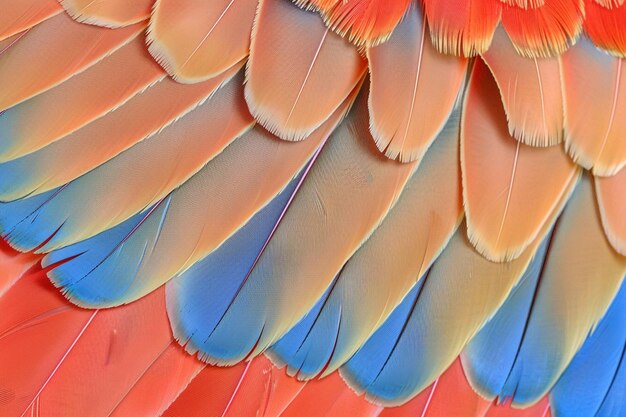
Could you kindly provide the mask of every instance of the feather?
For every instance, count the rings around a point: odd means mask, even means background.
[[[598,0],[585,0],[585,7],[586,17],[584,23],[584,29],[587,35],[593,42],[597,46],[603,49],[613,55],[620,58],[626,58],[626,29],[623,23],[626,18],[626,7],[623,0],[614,0],[617,4],[612,8],[606,8],[599,4]]]
[[[616,8],[624,4],[624,0],[594,0],[596,4],[597,4],[607,9],[611,9]],[[589,10],[589,7],[586,3],[586,11]]]
[[[385,158],[375,149],[368,130],[366,101],[367,90],[360,95],[350,116],[335,132],[320,154],[270,240],[259,257],[237,297],[229,306],[223,320],[212,335],[216,345],[222,340],[229,340],[234,323],[242,324],[242,317],[246,317],[246,335],[261,334],[252,355],[258,354],[275,342],[300,320],[324,293],[341,268],[380,223],[397,200],[414,168],[414,164],[400,164]],[[249,311],[258,311],[251,318]]]
[[[39,149],[63,137],[121,105],[136,94],[164,77],[162,70],[153,61],[145,59],[143,39],[138,37],[101,61],[58,86],[25,101],[0,114],[0,131],[4,132],[0,148],[0,161],[4,162],[24,155]],[[55,111],[60,102],[64,105],[62,113]]]
[[[486,414],[482,415],[485,417],[551,417],[550,404],[547,397],[539,402],[531,406],[523,408],[517,408],[509,403],[503,404],[497,404],[493,403]]]
[[[467,218],[469,239],[483,255],[494,261],[504,261],[514,259],[521,254],[530,243],[535,240],[543,226],[553,220],[571,192],[580,171],[570,160],[560,147],[536,148],[522,144],[510,137],[496,84],[484,64],[477,60],[465,99],[461,139],[461,163],[463,175],[464,204]]]
[[[114,406],[108,414],[112,417],[141,416],[160,416],[169,406],[187,387],[204,368],[205,364],[190,356],[177,344],[172,341],[132,384]]]
[[[468,57],[485,52],[490,46],[494,32],[501,18],[502,6],[498,1],[488,0],[424,0],[424,8],[428,21],[432,41],[437,50],[446,54],[462,55]]]
[[[525,58],[516,53],[511,43],[503,29],[499,28],[496,32],[490,49],[481,56],[491,71],[498,85],[507,118],[510,134],[523,143],[532,146],[549,146],[561,143],[563,136],[563,109],[560,68],[558,58]]]
[[[25,254],[17,253],[9,247],[3,241],[0,245],[0,297],[16,282],[25,274],[29,272],[34,268],[40,257],[32,254]]]
[[[277,368],[263,355],[252,360],[244,377],[239,384],[222,416],[225,417],[254,416],[278,416],[282,410],[303,388],[304,384],[290,378],[281,370]]]
[[[533,58],[557,56],[565,51],[576,42],[582,30],[582,25],[584,18],[584,0],[545,0],[544,6],[535,8],[523,9],[515,6],[505,5],[502,11],[502,24],[518,53],[524,57]]]
[[[457,416],[485,416],[490,404],[489,402],[475,393],[467,382],[461,364],[460,360],[456,359],[452,364],[431,386],[430,390],[424,391],[429,393],[429,400],[422,414],[417,416],[426,417]]]
[[[223,75],[195,85],[182,85],[167,77],[128,100],[125,104],[84,127],[41,149],[19,158],[0,164],[0,199],[7,201],[45,192],[61,186],[83,175],[141,141],[156,135],[161,131],[196,108],[214,93],[224,79]],[[224,74],[231,74],[244,64],[240,64]]]
[[[69,15],[76,20],[80,22],[114,28],[126,26],[145,20],[150,16],[150,12],[153,0],[101,0],[97,1],[91,0],[58,0]]]
[[[221,416],[225,417],[246,416],[263,416],[267,417],[278,416],[290,402],[302,389],[305,385],[285,376],[283,371],[275,367],[264,357],[260,357],[248,362],[242,362],[233,367],[222,368],[209,366],[205,367],[167,410],[162,417],[199,416]]]
[[[532,245],[517,259],[508,263],[492,263],[477,253],[466,238],[463,224],[436,262],[383,324],[340,371],[344,377],[357,392],[365,392],[368,399],[390,406],[403,403],[435,381],[439,376],[456,358],[467,343],[502,304],[523,273],[537,247],[536,243]]]
[[[626,134],[626,85],[626,71],[623,67],[623,59],[613,57],[598,50],[587,39],[581,39],[580,43],[561,57],[565,103],[565,147],[569,154],[577,163],[590,170],[597,176],[609,176],[614,174],[626,165],[626,143],[623,139]]]
[[[395,198],[410,167],[386,160],[367,147],[367,126],[362,125],[362,113],[367,111],[362,97],[359,111],[342,125],[316,159],[297,189],[294,183],[280,199],[276,199],[219,249],[171,284],[169,309],[172,316],[176,335],[192,353],[199,351],[202,358],[213,363],[232,363],[264,350],[297,322],[313,305],[318,298],[313,291],[324,291],[337,271],[370,232]],[[337,220],[346,209],[342,205],[365,197],[373,198],[362,205],[365,211],[351,210],[351,224],[342,227]],[[289,302],[292,298],[282,294],[290,290],[298,292],[297,302]],[[211,292],[211,302],[199,288],[221,288]],[[300,239],[299,252],[290,243],[295,239]],[[314,260],[325,256],[329,263],[320,264]],[[294,313],[283,315],[277,312],[277,307]],[[290,287],[281,286],[288,275]],[[298,221],[306,217],[311,227]],[[343,177],[336,177],[336,172],[344,172]],[[326,242],[326,247],[319,245],[320,240]],[[280,263],[273,260],[274,256],[280,257]]]
[[[0,55],[1,55],[17,44],[28,32],[28,30],[27,30],[11,36],[1,41],[0,42]]]
[[[328,375],[345,363],[392,312],[441,252],[460,223],[463,210],[462,206],[460,170],[458,162],[458,143],[459,113],[455,112],[450,118],[449,122],[430,149],[420,167],[411,177],[397,203],[382,223],[363,245],[347,262],[319,304],[319,311],[311,310],[305,319],[284,336],[271,350],[272,359],[289,364],[289,372],[301,379],[309,379],[320,373]]]
[[[425,413],[424,410],[432,404],[432,399],[434,392],[432,387],[436,388],[433,384],[421,392],[403,405],[396,407],[385,407],[377,417],[425,417]]]
[[[254,323],[255,317],[243,316],[238,320],[237,325],[229,330],[229,337],[216,343],[212,336],[228,310],[231,302],[237,297],[243,286],[250,271],[298,188],[301,178],[296,178],[277,196],[265,207],[215,251],[193,266],[167,286],[167,301],[169,314],[175,336],[190,354],[197,354],[202,360],[220,365],[227,364],[234,364],[247,357],[256,344],[258,333],[255,329],[249,329],[250,322]]]
[[[361,80],[366,70],[366,65],[354,46],[327,29],[317,14],[298,9],[285,0],[261,0],[253,31],[250,58],[247,68],[246,98],[251,112],[264,127],[281,138],[292,140],[303,139],[324,122],[339,106]]]
[[[461,355],[462,361],[468,380],[476,392],[486,399],[492,401],[502,394],[506,382],[516,358],[526,326],[527,319],[532,308],[532,302],[545,259],[549,239],[546,238],[533,258],[516,287],[512,290],[504,304],[471,341]],[[510,399],[504,395],[499,398],[499,403],[505,403]]]
[[[501,0],[502,2],[511,6],[515,6],[523,9],[527,9],[531,8],[532,9],[536,8],[541,7],[544,5],[546,0]],[[612,0],[607,0],[610,1]]]
[[[206,366],[190,383],[186,388],[176,399],[160,416],[165,417],[193,416],[202,417],[224,416],[225,411],[231,402],[233,394],[237,392],[238,388],[245,378],[251,364],[242,362],[232,367],[218,367]]]
[[[0,111],[7,109],[29,98],[48,90],[89,67],[135,38],[145,28],[145,24],[138,24],[118,30],[105,29],[76,23],[63,12],[29,30],[21,40],[0,56],[0,84],[4,90],[0,98]]]
[[[624,168],[612,177],[595,177],[595,188],[603,226],[606,236],[616,251],[625,256],[626,256],[626,218],[623,213],[626,213],[626,168]]]
[[[215,0],[211,1],[195,0],[156,0],[147,35],[149,51],[167,72],[179,82],[194,83],[214,77],[248,56],[253,21],[259,0]]]
[[[594,199],[592,185],[588,176],[583,176],[557,225],[550,242],[547,256],[535,291],[530,292],[531,299],[529,312],[518,315],[517,320],[524,321],[524,330],[515,354],[515,359],[501,393],[500,398],[512,398],[514,406],[525,406],[533,404],[541,399],[558,379],[582,344],[589,333],[594,330],[616,294],[626,271],[626,258],[619,255],[611,248],[602,231],[599,215]],[[499,337],[497,343],[502,343]]]
[[[0,324],[0,367],[3,371],[2,385],[6,384],[11,393],[8,401],[0,401],[0,411],[3,415],[22,416],[37,412],[41,415],[53,415],[61,409],[66,417],[90,415],[109,415],[133,388],[144,383],[143,378],[152,378],[153,372],[162,365],[163,355],[173,343],[165,311],[163,291],[159,290],[129,307],[104,311],[91,311],[79,309],[68,304],[41,273],[23,276],[0,300],[1,311],[12,311],[7,315],[3,315]],[[147,410],[144,405],[147,415],[154,415]],[[170,379],[174,392],[174,380]],[[147,407],[159,405],[154,402]]]
[[[5,219],[0,219],[5,237],[11,245],[24,251],[38,249],[38,253],[47,252],[89,238],[122,222],[139,212],[161,201],[174,189],[187,180],[232,141],[249,129],[253,122],[246,110],[241,89],[242,76],[237,77],[218,90],[212,98],[182,119],[147,140],[141,142],[78,179],[51,192],[50,196],[32,210],[14,210],[11,202],[5,206],[5,211],[22,218],[10,225]],[[231,73],[225,73],[220,81],[224,82],[236,72],[235,67]]]
[[[622,415],[626,412],[626,402],[624,396],[624,392],[626,392],[626,354],[623,352],[618,369],[603,401],[596,415],[598,417],[610,417]]]
[[[555,415],[560,416],[578,415],[583,416],[595,416],[603,404],[619,370],[623,363],[626,350],[626,329],[623,320],[626,315],[626,285],[622,284],[622,287],[605,315],[578,352],[551,392],[551,402]],[[626,402],[622,401],[622,407],[626,407]]]
[[[19,33],[29,29],[43,21],[63,11],[56,0],[3,0],[0,5],[2,12],[0,16],[0,41]]]
[[[154,206],[135,216],[115,228],[93,238],[53,253],[43,260],[46,265],[78,254],[82,255],[51,271],[50,275],[57,284],[65,286],[65,292],[76,302],[86,305],[114,305],[129,302],[146,294],[187,269],[217,248],[281,191],[305,164],[319,145],[334,128],[346,110],[345,106],[328,123],[307,141],[295,144],[278,140],[260,128],[254,129],[232,143],[188,181]],[[229,132],[233,133],[242,121],[230,120]],[[238,113],[232,109],[225,112],[230,117]],[[230,88],[240,89],[240,84],[235,81]],[[200,120],[212,123],[200,114]],[[60,230],[47,244],[53,243]],[[241,99],[241,94],[235,94],[234,99]]]
[[[363,398],[356,395],[345,383],[341,378],[338,373],[334,374],[326,378],[309,382],[306,385],[279,417],[324,416],[331,416],[335,417],[352,416],[375,417],[380,407],[366,402]]]
[[[389,40],[383,44],[366,50],[371,74],[371,84],[369,102],[371,132],[379,149],[392,159],[398,159],[403,162],[421,160],[429,146],[443,127],[457,101],[465,76],[467,59],[441,55],[428,40],[427,26],[419,5],[415,4],[409,7],[406,15]]]
[[[411,0],[397,0],[393,1],[381,0],[345,0],[336,2],[330,7],[320,9],[327,25],[340,35],[347,38],[357,45],[362,46],[366,45],[373,46],[385,41],[389,37],[405,14],[407,9],[411,3]]]

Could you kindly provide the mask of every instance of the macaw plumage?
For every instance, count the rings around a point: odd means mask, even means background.
[[[621,0],[0,0],[0,303],[0,417],[37,415],[54,417],[413,416],[619,417],[626,415],[626,86],[626,4]]]

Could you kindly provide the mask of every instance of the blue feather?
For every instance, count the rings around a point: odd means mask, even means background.
[[[513,290],[505,302],[495,315],[470,342],[464,351],[462,358],[464,368],[474,388],[484,396],[491,399],[500,396],[503,401],[511,397],[515,392],[505,391],[505,384],[510,374],[518,354],[531,309],[548,246],[548,238],[546,238],[538,250],[519,283]]]
[[[235,363],[245,358],[255,346],[263,329],[263,317],[261,312],[248,310],[245,315],[237,316],[237,326],[220,326],[224,317],[228,315],[230,306],[240,294],[240,290],[246,285],[246,278],[274,229],[296,188],[299,178],[297,177],[277,196],[245,225],[215,251],[197,263],[167,285],[167,303],[169,315],[176,338],[191,352],[210,362],[227,363]],[[250,303],[257,306],[261,303]],[[257,294],[260,299],[263,294]]]
[[[576,355],[553,389],[551,396],[551,404],[554,416],[592,417],[598,415],[615,416],[622,415],[626,407],[625,380],[619,381],[618,372],[626,374],[620,367],[626,367],[624,363],[624,356],[626,345],[626,326],[624,320],[626,316],[626,284],[622,284],[620,291],[604,317]],[[616,393],[619,387],[621,381],[622,394]],[[619,408],[623,412],[616,412]],[[597,414],[602,407],[602,412]]]

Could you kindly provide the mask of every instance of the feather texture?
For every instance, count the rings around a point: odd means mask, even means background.
[[[626,169],[623,169],[615,175],[611,177],[595,177],[596,193],[605,234],[612,245],[620,254],[626,256],[626,218],[623,213],[626,213]]]
[[[202,81],[216,76],[243,59],[248,55],[253,20],[259,0],[215,0],[211,1],[195,0],[156,0],[147,35],[147,40],[150,52],[169,74],[179,82],[190,83]]]
[[[3,316],[0,325],[0,368],[3,374],[2,386],[10,381],[11,395],[0,403],[0,411],[7,416],[24,416],[37,413],[43,416],[55,416],[60,409],[66,417],[90,415],[114,415],[115,408],[128,406],[126,400],[134,396],[133,390],[157,376],[156,371],[168,363],[175,366],[182,360],[184,373],[189,374],[197,362],[188,357],[171,357],[172,350],[181,352],[180,347],[173,345],[165,310],[163,291],[158,291],[127,308],[104,311],[87,311],[69,305],[47,281],[43,272],[23,276],[0,300],[0,306],[11,314]],[[170,385],[153,386],[154,393],[160,393],[165,402],[184,388],[186,382],[170,378]],[[158,414],[159,402],[150,402],[141,407],[141,416]]]
[[[261,0],[254,25],[250,58],[247,68],[246,98],[251,112],[264,127],[281,138],[292,140],[303,139],[319,126],[334,112],[361,80],[366,70],[366,65],[354,46],[326,28],[318,15],[296,8],[284,0]]]
[[[389,406],[404,402],[435,381],[440,374],[451,364],[467,343],[504,302],[511,289],[519,280],[536,249],[536,244],[529,247],[522,256],[509,263],[492,263],[477,253],[466,238],[462,225],[437,261],[377,331],[341,370],[343,376],[359,392],[365,392],[368,398]]]
[[[490,49],[481,56],[491,71],[498,85],[506,114],[510,134],[525,144],[533,146],[549,146],[561,143],[563,136],[563,107],[559,61],[555,58],[526,58],[518,55],[503,29],[499,28],[496,32]]]
[[[180,84],[170,78],[165,77],[111,112],[57,141],[25,156],[0,164],[0,198],[5,201],[25,197],[54,189],[72,181],[141,141],[156,135],[162,130],[200,105],[219,87],[224,77],[218,77],[192,86]],[[236,70],[236,65],[231,71]]]
[[[149,17],[153,0],[135,0],[131,1],[123,0],[58,0],[69,15],[80,22],[115,28],[125,26],[139,22]]]
[[[369,102],[371,131],[379,149],[392,159],[398,159],[403,162],[421,160],[429,146],[443,127],[457,100],[464,80],[467,63],[465,58],[447,57],[437,52],[428,39],[427,24],[419,6],[415,4],[410,6],[405,17],[386,43],[366,50],[371,74],[371,84]]]
[[[410,167],[398,164],[371,153],[371,147],[367,146],[367,125],[363,126],[363,111],[367,111],[363,102],[359,112],[341,126],[304,174],[304,179],[298,189],[294,183],[284,196],[276,199],[219,249],[187,274],[171,284],[170,310],[174,319],[176,332],[191,352],[199,351],[202,357],[212,362],[232,363],[263,350],[290,328],[309,310],[321,294],[316,296],[313,291],[324,291],[341,266],[380,220],[376,216],[383,216],[395,197],[393,180],[402,181]],[[369,213],[352,211],[352,218],[357,224],[342,226],[337,223],[344,211],[340,205],[372,196],[371,205],[377,203],[381,206],[371,218],[365,217]],[[276,246],[288,247],[293,240],[307,235],[303,241],[306,246],[302,252],[287,254]],[[313,261],[331,251],[335,254],[332,265],[319,264]],[[199,288],[211,288],[220,287],[209,304]],[[318,244],[324,235],[333,247],[324,247]],[[298,291],[298,297],[289,297],[281,294],[290,291]],[[298,221],[306,217],[312,224],[310,228],[304,223]],[[284,315],[278,313],[278,308],[295,313]],[[280,256],[283,262],[273,262],[273,256]],[[346,176],[336,177],[336,172],[345,172]],[[289,276],[290,287],[282,285]],[[369,177],[369,183],[361,181]],[[258,312],[250,316],[250,310]],[[295,197],[289,197],[297,190]]]
[[[54,191],[36,209],[14,210],[11,202],[4,209],[22,217],[12,225],[4,224],[3,231],[10,244],[22,250],[32,250],[37,248],[39,252],[47,252],[89,238],[122,222],[139,212],[163,200],[170,192],[188,179],[231,142],[250,128],[253,122],[243,103],[241,82],[243,78],[241,75],[232,80],[196,110],[156,135],[140,143],[74,181]],[[224,75],[223,82],[236,73],[236,68]],[[109,188],[110,184],[118,183],[117,187]]]
[[[28,31],[20,41],[0,55],[0,83],[3,87],[3,93],[0,97],[0,112],[57,85],[92,65],[133,39],[145,28],[145,24],[138,24],[118,30],[110,30],[76,23],[65,14],[61,13]]]
[[[138,37],[101,61],[58,86],[25,101],[0,114],[0,129],[3,133],[3,140],[0,146],[0,160],[5,161],[19,157],[39,149],[59,139],[120,106],[139,92],[163,78],[164,74],[160,67],[153,62],[145,59],[145,48],[142,37]],[[62,102],[65,110],[59,113],[53,110]]]
[[[412,0],[397,0],[393,1],[381,0],[344,0],[333,2],[332,6],[320,9],[328,26],[341,35],[346,37],[358,45],[375,45],[386,40],[403,17]]]
[[[583,416],[601,416],[600,409],[610,401],[609,392],[613,387],[618,373],[623,365],[626,348],[626,331],[623,320],[626,315],[626,285],[623,285],[606,314],[574,358],[553,389],[550,396],[553,409],[556,416],[578,415]],[[621,415],[616,409],[611,415]],[[622,399],[622,412],[626,405]]]
[[[515,406],[527,406],[540,400],[556,382],[588,335],[596,326],[607,310],[618,290],[626,269],[626,259],[611,248],[602,231],[599,214],[594,200],[592,184],[587,176],[583,176],[555,229],[536,289],[526,291],[526,308],[518,309],[519,313],[505,312],[518,303],[503,306],[502,314],[508,314],[511,319],[523,321],[521,339],[512,338],[506,339],[510,334],[495,338],[495,343],[501,344],[503,339],[515,344],[518,339],[520,344],[513,348],[514,360],[513,365],[496,372],[507,372],[506,382],[499,393],[501,398],[512,398]],[[488,348],[490,358],[488,363],[492,363],[494,350]],[[514,329],[510,324],[507,328]]]
[[[459,113],[456,112],[436,140],[417,172],[413,174],[397,203],[383,222],[363,245],[346,263],[327,292],[318,303],[318,310],[314,309],[272,348],[271,358],[288,364],[290,373],[301,379],[308,379],[320,373],[328,375],[346,362],[391,313],[439,255],[458,226],[462,215],[462,201],[460,185],[460,169],[458,163],[458,143]]]
[[[514,6],[504,6],[502,13],[502,24],[519,54],[528,58],[553,56],[561,54],[576,42],[582,30],[584,15],[584,7],[583,0],[546,0],[542,6],[535,8],[524,9]]]
[[[56,0],[22,0],[18,1],[10,0],[4,0],[0,5],[2,12],[0,16],[0,41],[31,28],[41,22],[61,12],[61,8]]]
[[[433,43],[437,50],[446,54],[463,55],[469,57],[485,52],[490,46],[494,32],[501,18],[502,6],[498,1],[488,0],[424,0],[425,12],[427,16],[431,35]]]
[[[227,147],[188,181],[154,206],[107,232],[47,256],[43,262],[47,264],[82,253],[79,257],[53,270],[50,274],[57,284],[65,286],[68,295],[81,304],[92,305],[115,305],[131,301],[153,290],[174,276],[184,271],[218,247],[260,209],[275,197],[305,164],[345,112],[345,107],[342,113],[338,111],[335,119],[306,141],[296,144],[280,141],[260,128],[250,131]],[[228,132],[232,133],[243,127],[240,119],[227,122]],[[238,93],[231,97],[236,103],[242,96]],[[234,82],[230,88],[241,89],[240,84]],[[201,121],[211,122],[200,114]],[[232,118],[232,110],[225,113]]]
[[[586,16],[584,24],[584,28],[587,35],[595,45],[620,58],[626,58],[626,28],[623,23],[626,18],[626,7],[623,0],[617,0],[615,7],[607,8],[605,6],[598,4],[598,0],[585,0],[585,8]]]
[[[228,323],[259,305],[264,313],[254,317],[256,329],[261,335],[253,355],[267,348],[299,321],[323,294],[344,264],[371,234],[395,203],[414,169],[415,164],[402,164],[383,158],[375,148],[368,130],[367,91],[362,91],[349,117],[334,133],[320,154],[278,227],[252,270],[240,295],[233,303],[219,329],[222,335],[234,326]],[[259,291],[265,296],[259,299]]]
[[[485,65],[477,61],[473,71],[464,106],[465,110],[461,138],[461,162],[463,173],[463,189],[469,237],[478,250],[490,260],[499,261],[511,260],[520,255],[530,243],[536,239],[540,230],[556,216],[572,190],[580,170],[567,156],[560,147],[536,148],[522,144],[509,136],[504,112],[500,103],[500,97],[497,87]]]
[[[595,175],[604,176],[613,175],[626,164],[626,142],[623,138],[626,134],[626,85],[626,71],[623,67],[623,59],[613,57],[598,50],[588,40],[582,39],[577,45],[561,57],[565,102],[565,143],[567,151],[578,164],[592,171]]]

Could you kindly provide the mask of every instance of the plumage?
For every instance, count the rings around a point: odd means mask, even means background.
[[[462,217],[462,203],[458,157],[459,113],[455,112],[428,152],[425,160],[409,180],[399,200],[382,223],[365,243],[344,265],[326,294],[318,301],[319,309],[312,309],[305,318],[276,344],[272,347],[270,355],[275,361],[288,363],[291,374],[301,379],[310,379],[319,374],[328,375],[344,364],[385,320],[439,255],[458,226]]]
[[[531,312],[533,299],[545,259],[549,238],[546,238],[534,256],[519,282],[511,292],[503,305],[470,342],[461,355],[464,368],[470,382],[476,391],[483,397],[495,402],[502,403],[511,400],[504,389],[519,350],[519,346],[524,334],[528,318]]]
[[[31,254],[26,254],[16,253],[4,243],[0,246],[0,264],[2,267],[0,270],[0,298],[15,283],[23,276],[30,271],[35,268],[38,261],[38,257]]]
[[[601,407],[607,403],[608,395],[614,384],[615,378],[623,365],[626,346],[626,331],[623,320],[626,314],[626,285],[623,285],[606,314],[589,336],[553,389],[551,395],[552,407],[556,416],[578,415],[583,416],[596,416]],[[597,366],[600,362],[604,366]],[[611,415],[620,415],[615,412]]]
[[[320,9],[327,25],[339,34],[347,38],[358,45],[375,45],[386,40],[405,14],[407,7],[411,4],[411,0],[398,0],[394,1],[378,0],[353,0],[345,1],[334,1],[332,6]]]
[[[2,13],[0,17],[0,40],[4,40],[14,35],[29,29],[43,21],[55,15],[59,14],[62,10],[56,0],[24,0],[20,1],[6,0],[1,3]]]
[[[82,175],[104,163],[142,140],[148,140],[204,102],[220,85],[224,77],[217,77],[193,86],[182,85],[166,77],[131,98],[124,104],[96,120],[51,144],[21,157],[0,164],[0,198],[5,201],[24,197],[52,190],[74,180]]]
[[[622,169],[616,175],[609,177],[595,177],[595,189],[604,230],[607,237],[614,249],[622,255],[626,256],[626,219],[624,215],[626,211],[626,169]]]
[[[502,12],[502,24],[519,54],[529,58],[549,57],[561,54],[576,42],[582,30],[584,15],[584,7],[583,0],[545,0],[544,4],[540,7],[524,9],[514,6],[504,6]]]
[[[496,28],[501,18],[502,6],[498,1],[488,0],[424,0],[424,8],[428,21],[433,44],[440,53],[468,56],[473,56],[485,52],[490,46]]]
[[[503,3],[522,8],[522,9],[535,8],[543,6],[545,4],[545,0],[501,0]]]
[[[343,264],[377,224],[378,218],[359,218],[353,209],[354,222],[360,221],[362,225],[359,230],[341,229],[333,220],[353,198],[367,199],[366,190],[386,191],[383,186],[387,180],[403,181],[410,170],[409,166],[401,165],[372,154],[367,142],[367,125],[363,126],[362,112],[366,110],[362,99],[358,113],[346,121],[333,136],[303,175],[300,185],[292,183],[284,195],[278,197],[221,247],[184,276],[170,285],[170,310],[174,319],[175,332],[192,353],[199,351],[200,356],[217,363],[233,363],[254,353],[257,348],[274,342],[293,324],[283,323],[282,316],[297,321],[298,314],[303,316],[302,295],[290,303],[291,298],[280,293],[289,289],[281,286],[282,276],[292,276],[290,289],[304,295],[314,303],[322,294],[315,296],[314,291],[324,291],[325,287],[313,290],[306,287],[330,282],[336,272],[331,270]],[[307,236],[307,249],[293,247],[293,253],[282,266],[283,271],[268,260],[280,253],[275,248],[279,245],[288,246],[290,241],[301,235]],[[321,265],[315,262],[316,256],[333,249],[319,245],[320,235],[331,237],[337,250],[335,264]],[[384,216],[396,195],[380,195],[380,216]],[[197,288],[221,288],[209,304]],[[333,172],[348,169],[357,170],[336,185]],[[297,268],[305,272],[302,276],[317,276],[315,280],[297,280],[290,271]],[[310,229],[294,222],[303,216],[312,223]],[[352,158],[371,164],[368,171],[358,171],[364,167]],[[276,313],[279,307],[295,313],[285,316]],[[347,186],[351,184],[360,184],[356,193]],[[258,291],[268,291],[268,297],[258,297]],[[350,193],[351,198],[342,198],[340,193]],[[347,158],[348,149],[352,149],[353,155]],[[255,315],[246,314],[249,310],[257,311]],[[369,176],[370,185],[362,181]],[[351,128],[359,130],[351,136]],[[237,263],[232,260],[241,254]],[[218,277],[231,277],[225,281]],[[270,275],[265,268],[272,268]]]
[[[583,343],[588,334],[594,330],[616,294],[626,270],[626,259],[611,248],[603,233],[598,211],[595,204],[591,182],[587,176],[583,176],[555,229],[536,289],[528,292],[530,309],[521,309],[515,320],[522,320],[524,330],[515,353],[514,362],[509,372],[500,397],[513,399],[513,404],[521,406],[536,403],[552,387]]]
[[[613,57],[596,49],[589,41],[582,39],[577,45],[561,57],[565,110],[565,146],[571,157],[579,164],[599,176],[612,176],[626,164],[626,143],[623,139],[626,132],[626,86],[626,71],[622,69],[623,59]]]
[[[604,5],[600,4],[598,0],[585,0],[585,6],[586,18],[584,24],[584,29],[588,37],[592,40],[595,45],[620,58],[626,58],[626,30],[623,23],[626,18],[626,7],[622,0],[616,0],[614,6],[608,8]]]
[[[0,146],[0,160],[7,161],[35,151],[67,135],[125,103],[136,94],[163,78],[164,74],[156,63],[144,59],[145,49],[142,37],[138,37],[101,61],[54,88],[29,99],[7,110],[0,115],[0,129],[3,133],[3,140]],[[60,101],[64,103],[64,111],[60,113],[53,111]],[[92,100],[95,95],[99,100]]]
[[[277,228],[246,280],[246,284],[230,307],[228,313],[218,329],[220,334],[230,331],[229,317],[235,322],[245,312],[261,307],[263,313],[253,317],[255,329],[261,334],[253,354],[257,354],[275,342],[305,314],[323,294],[344,264],[371,234],[396,202],[414,168],[414,164],[401,164],[387,159],[378,153],[369,134],[367,118],[366,92],[362,92],[349,116],[333,134],[315,162]],[[347,223],[344,214],[350,212]],[[258,298],[259,290],[265,297]],[[289,286],[283,285],[288,280]]]
[[[519,55],[515,50],[504,29],[499,28],[496,32],[490,49],[481,56],[491,71],[498,85],[506,115],[510,134],[523,143],[532,146],[548,146],[555,145],[561,142],[563,138],[563,109],[560,68],[558,58],[526,58]]]
[[[343,112],[338,111],[336,117],[306,141],[296,144],[280,141],[261,129],[254,129],[228,146],[188,181],[150,208],[103,234],[53,253],[43,260],[46,265],[81,253],[84,254],[57,268],[50,274],[57,284],[65,286],[68,295],[84,305],[117,305],[134,300],[164,283],[174,276],[184,271],[218,247],[287,185],[308,160],[345,112],[345,106]],[[227,133],[232,133],[245,126],[240,123],[246,118],[229,121]],[[230,96],[231,100],[241,99],[241,93]],[[146,238],[150,239],[151,247],[146,246]],[[233,83],[231,88],[238,89],[240,85]],[[198,118],[206,120],[201,113]]]
[[[46,252],[75,243],[98,234],[128,219],[135,214],[164,200],[170,192],[191,177],[230,143],[252,126],[253,121],[245,109],[240,83],[234,78],[196,110],[154,136],[138,144],[83,176],[53,191],[50,198],[33,210],[13,210],[11,204],[6,205],[5,209],[23,217],[12,226],[4,225],[3,232],[12,246],[28,250],[38,248],[40,252]],[[124,183],[101,194],[108,184],[118,180]],[[235,67],[230,74],[224,74],[223,82],[236,73]],[[116,245],[105,240],[105,245]],[[145,233],[145,228],[138,231]]]
[[[176,400],[172,403],[162,415],[164,417],[196,416],[200,417],[219,416],[224,416],[233,400],[233,393],[238,393],[238,388],[246,376],[251,364],[242,362],[232,367],[215,367],[207,366],[196,376]]]
[[[191,83],[202,81],[216,76],[246,57],[249,49],[253,21],[258,4],[258,0],[221,0],[217,1],[189,0],[156,0],[147,35],[147,40],[150,52],[154,57],[173,78],[180,82]]]
[[[252,114],[266,129],[284,139],[295,140],[303,139],[324,122],[340,105],[361,80],[366,70],[366,65],[354,46],[325,27],[319,15],[293,7],[285,0],[261,0],[253,29],[251,50],[247,68],[247,80],[245,88],[246,99]]]
[[[123,0],[59,0],[60,3],[71,17],[80,22],[115,28],[126,26],[142,21],[149,17],[153,0],[134,0],[130,2]]]
[[[377,331],[341,370],[343,376],[360,392],[365,391],[368,398],[389,405],[402,403],[431,384],[451,364],[471,338],[498,309],[521,276],[535,251],[536,245],[529,247],[522,256],[509,263],[495,263],[487,260],[475,251],[467,239],[462,225],[437,261]],[[423,358],[418,361],[411,358]]]
[[[118,30],[105,29],[76,23],[65,14],[61,13],[47,20],[28,31],[19,42],[0,55],[0,83],[3,87],[3,93],[0,97],[0,112],[53,87],[92,65],[138,36],[146,25],[141,23]]]
[[[428,39],[427,25],[420,6],[414,4],[409,7],[406,15],[389,40],[383,44],[367,50],[371,79],[369,102],[371,131],[378,148],[392,159],[398,159],[403,162],[421,160],[429,146],[443,127],[459,97],[465,76],[467,59],[444,56],[436,51]]]
[[[626,20],[624,0],[0,0],[0,416],[318,417],[506,417],[614,417],[626,411],[623,316],[623,278],[626,272],[624,174],[622,67]]]
[[[63,410],[63,416],[106,415],[120,405],[133,388],[141,385],[143,378],[151,378],[154,367],[161,366],[169,349],[181,349],[173,344],[165,310],[163,291],[158,291],[124,310],[90,311],[70,306],[50,284],[43,273],[39,272],[23,276],[0,300],[3,308],[10,308],[12,315],[3,315],[0,327],[0,368],[3,374],[3,385],[10,378],[14,392],[13,401],[0,401],[0,409],[3,415],[18,416],[37,412],[41,415],[55,415],[56,411]],[[139,327],[143,328],[141,334],[136,334],[134,330]],[[170,380],[172,389],[176,386],[175,381]],[[189,358],[183,358],[189,368]],[[92,390],[95,382],[99,390]]]
[[[421,414],[415,414],[421,417],[458,416],[484,416],[490,408],[491,403],[478,395],[467,382],[460,360],[456,359],[453,363],[432,385],[423,392],[428,394],[427,402],[424,409]],[[393,409],[389,409],[389,414],[393,414]],[[454,401],[449,400],[454,397]]]
[[[477,61],[472,74],[466,98],[461,138],[461,163],[463,175],[463,193],[469,239],[484,256],[493,261],[504,261],[516,258],[534,241],[545,224],[552,222],[572,191],[580,170],[567,156],[560,147],[536,148],[521,143],[510,136],[507,128],[505,114],[499,101],[498,89],[485,64]]]

